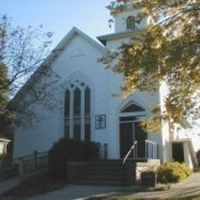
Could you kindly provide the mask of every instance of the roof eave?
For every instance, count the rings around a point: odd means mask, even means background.
[[[40,66],[32,75],[17,93],[10,102],[10,104],[11,106],[16,104],[21,97],[26,91],[31,83],[36,79],[37,79],[37,75],[38,75],[40,70],[45,67],[49,67],[54,61],[54,58],[58,56],[63,50],[65,46],[69,43],[74,36],[79,35],[80,35],[85,39],[93,46],[99,50],[102,54],[106,54],[108,52],[107,48],[103,46],[88,36],[76,27],[73,27],[68,33],[58,44],[51,52]]]
[[[142,32],[142,30],[138,30],[134,31],[130,30],[130,31],[121,32],[112,34],[110,34],[99,36],[97,38],[102,44],[106,45],[107,41],[110,40],[118,39],[128,37],[135,36],[137,34]]]

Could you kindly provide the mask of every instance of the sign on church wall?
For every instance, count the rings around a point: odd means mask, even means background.
[[[100,115],[96,115],[95,118],[95,128],[98,129],[105,129],[106,127],[106,115],[104,114],[98,114]]]

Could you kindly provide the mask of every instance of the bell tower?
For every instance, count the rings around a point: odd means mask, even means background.
[[[125,6],[109,6],[108,8],[110,11],[111,16],[113,17],[114,33],[97,37],[100,41],[103,44],[109,48],[114,48],[116,49],[121,43],[129,41],[133,36],[142,30],[147,26],[148,21],[147,19],[143,19],[141,20],[138,15],[140,11],[133,8],[132,4],[127,2]]]
[[[133,31],[137,31],[143,29],[147,26],[147,20],[144,19],[140,21],[139,17],[138,16],[139,11],[134,9],[133,8],[130,4],[126,6],[127,7],[121,10],[117,9],[111,9],[110,14],[111,12],[111,15],[114,19],[114,32],[117,33],[128,32]]]

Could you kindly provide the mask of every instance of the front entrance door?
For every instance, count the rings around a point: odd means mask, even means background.
[[[129,123],[131,122],[127,123],[121,123],[120,126],[120,154],[121,158],[124,158],[129,150],[133,144],[134,140],[133,139],[133,123]]]
[[[140,122],[123,122],[121,123],[120,124],[120,154],[121,158],[124,158],[131,147],[136,140],[137,142],[137,158],[144,158],[145,156],[145,140],[147,139],[147,135],[142,129],[140,126]]]
[[[172,158],[173,160],[181,163],[184,162],[184,148],[183,143],[172,143]]]
[[[140,125],[141,125],[140,122],[136,122],[134,123],[135,127],[135,139],[137,142],[137,157],[140,158],[145,158],[145,140],[147,140],[147,134],[142,128]]]

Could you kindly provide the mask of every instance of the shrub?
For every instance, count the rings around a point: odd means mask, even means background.
[[[96,144],[91,142],[82,141],[74,140],[68,140],[64,138],[63,138],[59,140],[59,141],[55,143],[50,151],[49,156],[49,163],[53,173],[57,176],[66,176],[67,174],[67,161],[89,161],[94,160],[98,158],[98,148]]]
[[[10,156],[6,153],[2,153],[4,154],[0,154],[0,160],[8,159],[9,157]]]
[[[163,164],[157,169],[158,181],[158,182],[163,183],[173,183],[178,182],[188,177],[192,172],[190,168],[187,165],[179,163],[180,162],[170,162]]]

